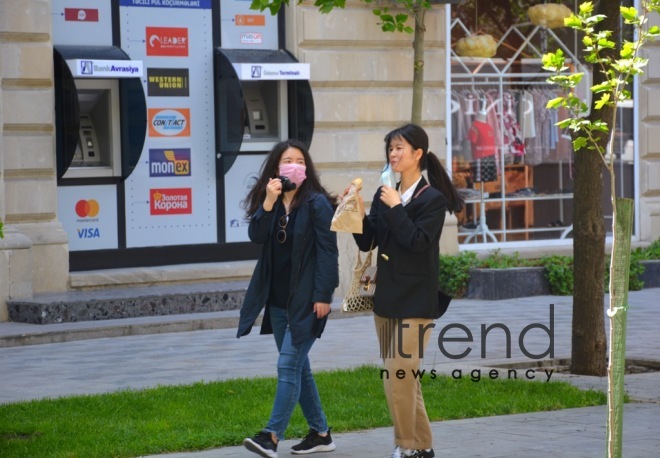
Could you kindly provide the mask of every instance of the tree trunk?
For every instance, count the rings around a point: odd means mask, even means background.
[[[424,87],[424,49],[425,27],[425,16],[426,10],[419,0],[415,9],[414,14],[415,25],[413,47],[414,52],[413,56],[414,66],[412,93],[412,99],[411,122],[421,126],[422,118],[422,111]]]
[[[603,163],[596,152],[584,149],[575,153],[575,160],[573,241],[574,251],[574,264],[573,268],[574,284],[572,328],[572,340],[571,373],[602,376],[606,374],[606,341],[604,317],[604,288],[605,232],[601,199],[603,186],[602,179]]]
[[[573,306],[571,372],[578,374],[604,376],[607,372],[606,354],[607,350],[604,315],[605,229],[602,207],[603,174],[604,166],[601,158],[597,152],[585,149],[575,153],[574,223],[573,233],[574,237],[574,285]],[[611,40],[618,44],[620,34],[619,19],[620,15],[618,2],[600,0],[595,7],[594,14],[602,14],[607,17],[599,25],[598,29],[614,31]],[[594,109],[593,105],[598,98],[594,96],[590,118],[593,121],[599,119],[612,120],[612,108]],[[604,79],[599,68],[593,68],[593,85],[600,84]],[[608,139],[606,135],[601,135],[601,145],[604,149]]]

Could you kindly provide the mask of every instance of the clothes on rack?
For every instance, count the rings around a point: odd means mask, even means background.
[[[516,103],[512,94],[507,92],[502,95],[503,105],[502,115],[504,128],[503,148],[505,153],[509,153],[515,156],[521,156],[525,154],[525,146],[523,142],[519,124],[514,106]]]
[[[570,161],[572,157],[572,149],[570,143],[555,124],[566,117],[556,110],[545,109],[548,101],[559,96],[556,88],[534,87],[521,89],[509,88],[502,90],[486,86],[482,88],[465,88],[453,89],[451,93],[452,105],[452,147],[454,156],[469,161],[483,157],[482,153],[474,152],[474,142],[470,142],[470,128],[473,124],[481,100],[486,100],[487,108],[487,122],[492,129],[498,156],[502,154],[506,163],[522,160],[527,164],[532,165],[549,162]]]

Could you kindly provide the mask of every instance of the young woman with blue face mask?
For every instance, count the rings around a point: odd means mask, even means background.
[[[264,457],[277,458],[277,442],[282,439],[296,404],[300,405],[309,426],[309,432],[302,442],[292,448],[292,454],[305,454],[335,450],[308,358],[308,352],[325,327],[333,292],[338,284],[338,253],[335,233],[329,230],[334,211],[335,199],[321,185],[305,145],[297,140],[288,140],[275,145],[265,161],[258,181],[248,194],[243,204],[250,221],[248,231],[251,241],[262,245],[263,249],[250,282],[240,314],[237,337],[247,335],[261,311],[265,308],[261,329],[262,334],[273,333],[279,354],[277,362],[278,384],[270,419],[266,427],[253,437],[245,439],[243,443],[247,449]]]
[[[374,303],[374,317],[381,353],[388,376],[383,378],[387,402],[394,427],[394,451],[391,458],[433,458],[432,435],[419,380],[411,375],[420,365],[423,353],[431,334],[431,323],[445,312],[450,299],[439,290],[439,243],[446,212],[460,211],[463,203],[446,172],[436,156],[429,151],[429,140],[425,131],[417,125],[407,124],[390,132],[385,138],[385,157],[393,172],[400,174],[401,180],[392,186],[385,184],[378,188],[373,197],[369,214],[363,216],[363,232],[353,235],[360,250],[367,251],[374,247],[378,248],[378,277]],[[407,375],[401,379],[395,375],[402,370]],[[421,173],[427,169],[428,182]]]

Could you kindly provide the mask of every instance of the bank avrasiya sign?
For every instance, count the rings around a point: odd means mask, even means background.
[[[134,60],[108,60],[86,59],[75,59],[73,60],[68,60],[67,63],[71,71],[74,78],[122,78],[143,77],[143,62]]]

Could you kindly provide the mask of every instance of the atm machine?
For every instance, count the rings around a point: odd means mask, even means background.
[[[225,214],[225,242],[246,242],[248,221],[244,219],[238,196],[245,196],[257,178],[265,157],[275,144],[288,138],[296,138],[310,147],[314,123],[314,109],[309,77],[309,64],[299,62],[289,53],[284,50],[241,50],[217,48],[215,54],[216,76],[216,90],[217,124],[216,131],[218,150],[216,161],[217,175],[224,177]]]
[[[55,75],[55,101],[57,133],[56,138],[56,148],[58,168],[58,179],[93,178],[105,177],[126,178],[130,173],[141,153],[146,133],[146,101],[140,78],[142,74],[142,62],[133,61],[119,48],[112,46],[54,46]]]
[[[95,250],[111,250],[121,247],[123,211],[120,204],[123,182],[133,171],[141,154],[147,130],[146,100],[141,80],[143,62],[131,60],[124,51],[114,46],[95,46],[55,45],[54,50],[54,76],[57,172],[58,184],[58,215],[69,237],[70,262],[72,269],[92,258],[88,252]]]

